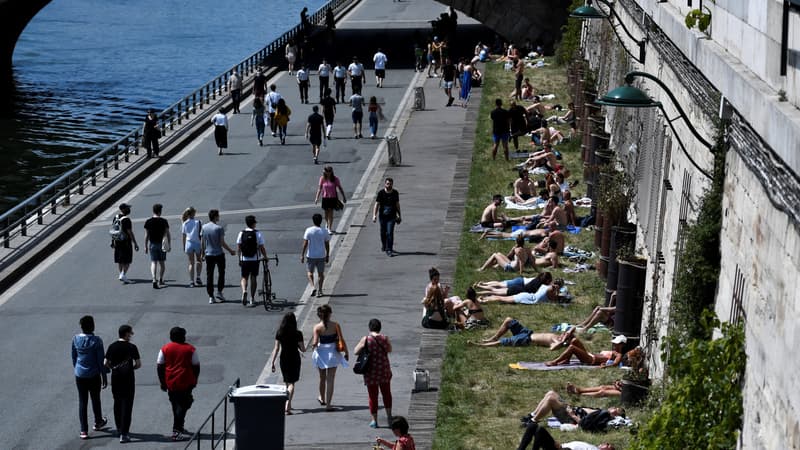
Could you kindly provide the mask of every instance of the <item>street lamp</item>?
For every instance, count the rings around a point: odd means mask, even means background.
[[[673,125],[673,121],[681,118],[697,140],[710,150],[714,146],[703,138],[691,123],[675,97],[665,84],[656,77],[646,72],[632,71],[625,76],[626,85],[618,87],[609,92],[594,102],[600,105],[615,107],[627,107],[636,108],[657,107],[661,109],[682,150],[691,163],[704,175],[710,179],[712,176],[695,162],[685,147]],[[677,110],[679,115],[673,119],[669,119],[661,103],[654,100],[641,90],[630,85],[635,77],[642,77],[653,81],[664,90]]]
[[[611,24],[615,34],[621,40],[611,17],[598,10],[592,6],[592,0],[587,0],[587,4],[575,9],[568,17],[582,19],[608,19]],[[612,4],[605,0],[596,0],[608,7],[611,14],[616,17],[618,22],[629,38],[635,42],[639,48],[639,54],[638,58],[634,55],[623,45],[627,53],[639,63],[644,64],[645,60],[645,46],[647,41],[646,37],[641,40],[637,40],[629,31],[615,11]]]

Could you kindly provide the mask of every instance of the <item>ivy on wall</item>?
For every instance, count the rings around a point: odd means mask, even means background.
[[[582,20],[568,19],[566,25],[562,26],[561,40],[556,49],[555,54],[555,60],[556,64],[564,66],[569,64],[575,57],[580,48]],[[573,0],[569,8],[570,12],[579,7],[584,5],[585,0]]]
[[[743,414],[742,389],[743,372],[746,362],[743,325],[720,324],[713,314],[706,311],[701,321],[710,334],[715,327],[721,327],[722,335],[719,339],[694,339],[677,351],[673,350],[667,360],[670,371],[670,382],[663,401],[647,423],[640,429],[629,448],[636,450],[654,450],[687,448],[702,449],[735,449]]]
[[[735,449],[743,414],[742,383],[746,360],[743,325],[721,324],[713,312],[721,261],[722,200],[724,181],[724,167],[727,145],[723,137],[726,124],[722,121],[718,126],[716,144],[711,150],[714,155],[714,170],[710,187],[703,196],[698,217],[686,230],[686,239],[675,276],[670,315],[670,332],[663,345],[662,358],[668,368],[668,381],[664,399],[645,426],[639,432],[631,448],[641,450],[684,448]],[[720,329],[722,336],[712,340],[714,329]]]

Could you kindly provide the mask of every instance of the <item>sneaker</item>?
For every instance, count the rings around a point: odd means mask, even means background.
[[[315,157],[313,159],[315,165],[318,164],[318,159],[319,158]]]
[[[363,138],[363,136],[360,132],[358,135],[359,140],[361,138]]]
[[[221,291],[218,291],[216,295],[216,299],[220,302],[225,302],[226,300]]]
[[[153,289],[159,289],[159,285],[157,281],[153,281],[152,283]]]
[[[188,282],[188,286],[189,288],[193,288],[195,287],[195,283],[194,282],[190,282],[189,284]]]
[[[163,279],[160,279],[159,281],[159,285],[163,287],[164,286],[166,286],[166,284]]]
[[[262,139],[258,139],[259,145],[259,146],[263,146],[263,141]]]
[[[248,304],[247,306],[252,308],[256,306],[256,304],[254,300],[251,300]]]
[[[315,297],[317,292],[317,290],[315,289],[313,289],[310,295],[310,297]]]
[[[93,426],[93,430],[98,431],[104,429],[108,422],[108,419],[105,417],[103,417],[101,421],[94,424],[96,425]]]
[[[172,441],[182,441],[186,439],[182,432],[175,430],[177,431],[173,431],[171,438]]]
[[[80,435],[80,439],[85,440],[89,438],[88,432],[85,432],[81,431],[79,437]]]
[[[214,297],[209,297],[209,304],[214,304],[215,302],[215,301]]]
[[[271,133],[272,137],[276,137],[277,136],[276,132],[273,132]]]
[[[198,287],[202,287],[203,285],[202,280],[200,278],[196,278],[194,284]]]
[[[242,305],[245,306],[247,305],[247,293],[243,293],[242,296]]]
[[[319,298],[323,296],[323,292],[320,288],[316,293],[316,297]]]
[[[119,442],[122,443],[127,443],[131,442],[131,440],[129,436],[127,435],[121,435],[120,438]]]
[[[123,284],[130,284],[131,282],[127,277],[127,276],[123,274],[119,279]]]

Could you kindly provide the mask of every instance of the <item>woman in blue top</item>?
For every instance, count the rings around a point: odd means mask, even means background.
[[[93,317],[88,315],[80,318],[81,333],[74,336],[72,342],[71,354],[75,378],[79,396],[80,439],[88,439],[88,418],[87,407],[89,395],[91,397],[92,407],[95,420],[93,428],[96,431],[105,427],[107,420],[102,413],[100,390],[107,387],[107,376],[104,364],[104,345],[102,339],[93,334],[95,326]]]

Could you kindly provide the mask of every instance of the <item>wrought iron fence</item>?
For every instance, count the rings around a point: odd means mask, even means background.
[[[225,450],[227,446],[228,433],[234,422],[233,420],[229,420],[228,407],[232,391],[240,386],[240,379],[237,378],[234,383],[229,386],[222,399],[218,402],[204,422],[199,426],[197,430],[183,449],[186,450],[194,446],[197,450],[201,450],[201,443],[205,440],[209,442],[211,449],[215,449],[221,441],[223,450]],[[217,430],[217,413],[222,407],[222,430]],[[210,425],[210,429],[206,439],[203,432]]]

